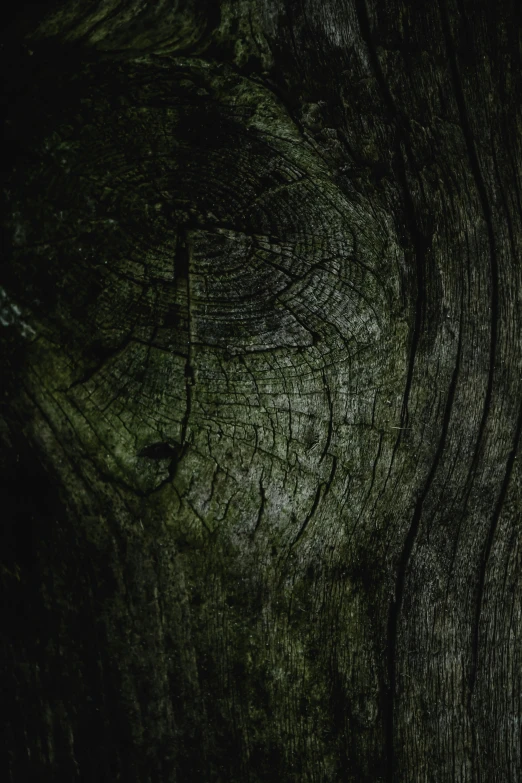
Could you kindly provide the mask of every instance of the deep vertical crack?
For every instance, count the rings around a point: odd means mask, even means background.
[[[492,398],[497,354],[499,307],[499,272],[491,206],[476,149],[468,115],[464,93],[460,77],[456,50],[451,30],[447,0],[439,0],[442,27],[449,56],[450,70],[460,119],[471,168],[487,229],[489,246],[491,286],[490,301],[491,309],[489,363],[488,377],[485,398],[472,461],[466,482],[465,509],[471,490],[472,482],[478,465],[486,424],[489,416]],[[469,674],[468,711],[471,721],[471,705],[477,677],[478,667],[480,622],[484,597],[487,566],[503,504],[507,491],[520,439],[522,427],[522,410],[518,418],[514,439],[514,444],[507,461],[504,477],[485,541],[479,567],[475,614],[473,619],[471,645],[471,661]],[[475,767],[477,761],[477,750],[476,729],[472,724],[472,762]]]
[[[491,209],[486,187],[477,154],[469,120],[465,99],[459,73],[456,50],[453,42],[447,5],[447,0],[439,0],[441,20],[449,58],[451,76],[462,129],[472,173],[476,186],[487,230],[491,278],[491,292],[490,296],[491,316],[491,326],[489,368],[487,386],[474,454],[467,481],[468,486],[475,472],[479,457],[479,452],[482,441],[491,403],[497,350],[498,334],[499,286],[499,273],[495,239]],[[466,498],[470,495],[468,490]]]
[[[193,343],[191,334],[192,326],[192,307],[190,285],[190,256],[189,233],[186,227],[180,230],[177,248],[174,274],[175,280],[185,279],[186,289],[187,313],[187,355],[184,372],[186,396],[186,402],[185,413],[182,421],[180,442],[181,440],[182,453],[180,456],[184,453],[187,441],[187,433],[188,425],[192,409],[192,388],[195,380],[192,355],[193,347]]]
[[[406,117],[401,117],[382,70],[376,48],[372,38],[369,16],[365,0],[355,0],[355,6],[362,37],[367,47],[370,61],[388,113],[395,130],[395,170],[403,195],[405,223],[413,245],[415,261],[415,305],[408,363],[401,412],[401,425],[392,453],[386,486],[397,451],[402,440],[402,432],[408,428],[408,408],[426,305],[426,282],[425,277],[426,257],[430,242],[420,228],[416,209],[408,184],[407,161],[413,161]],[[436,473],[445,445],[460,364],[460,336],[459,349],[446,404],[441,436],[435,456],[423,490],[416,504],[411,523],[398,561],[395,585],[395,599],[390,604],[387,629],[387,660],[386,664],[389,690],[384,720],[386,740],[387,779],[392,783],[395,771],[394,724],[396,681],[396,660],[398,625],[403,602],[406,574],[416,538],[419,531],[423,505]]]
[[[395,589],[395,600],[391,602],[388,619],[388,659],[387,663],[389,687],[390,691],[388,719],[386,728],[388,757],[388,781],[393,783],[395,762],[394,747],[394,722],[395,717],[394,702],[397,682],[396,671],[396,662],[398,627],[403,602],[407,570],[419,529],[424,503],[431,487],[436,474],[445,448],[460,368],[461,356],[462,329],[459,333],[459,342],[455,364],[449,388],[444,412],[441,435],[431,468],[426,480],[423,490],[416,503],[410,527],[405,540],[397,566]]]
[[[154,494],[162,490],[165,485],[173,482],[176,476],[179,464],[186,452],[188,443],[187,439],[188,427],[192,411],[192,397],[195,380],[193,361],[192,320],[190,283],[190,241],[188,228],[183,225],[178,228],[178,236],[175,255],[173,277],[177,288],[185,286],[186,290],[187,318],[187,347],[184,371],[185,391],[185,408],[180,429],[180,441],[172,450],[172,456],[168,468],[168,477],[159,483],[149,494]]]

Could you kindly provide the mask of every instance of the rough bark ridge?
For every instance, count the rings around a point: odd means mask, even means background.
[[[5,780],[268,782],[498,782],[521,780],[522,617],[520,574],[521,293],[521,10],[512,2],[361,0],[71,1],[34,4],[12,15],[2,46],[7,98],[5,142],[10,166],[2,187],[6,252],[0,279],[0,338],[4,360],[1,437],[3,536],[5,731]]]

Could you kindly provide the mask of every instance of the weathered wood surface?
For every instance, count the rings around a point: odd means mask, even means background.
[[[522,779],[521,734],[520,436],[522,387],[521,304],[521,13],[517,2],[332,0],[150,3],[69,1],[34,6],[14,16],[2,39],[7,101],[5,143],[9,164],[3,191],[6,259],[1,268],[0,337],[4,362],[2,412],[3,551],[5,706],[5,780],[286,782],[513,783]]]

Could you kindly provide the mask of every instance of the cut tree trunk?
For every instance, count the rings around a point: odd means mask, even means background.
[[[0,281],[2,532],[4,731],[3,780],[197,783],[516,783],[521,780],[522,620],[521,568],[522,236],[521,9],[514,0],[247,0],[69,1],[19,5],[5,21],[1,54],[5,74],[4,258]]]

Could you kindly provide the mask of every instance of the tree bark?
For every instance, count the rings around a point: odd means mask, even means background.
[[[521,17],[518,2],[373,0],[111,1],[66,0],[19,7],[6,22],[3,40],[6,172],[3,189],[5,252],[0,284],[0,340],[4,365],[0,430],[3,516],[4,779],[151,782],[500,783],[522,780],[521,738],[522,654],[520,441],[522,385]]]

